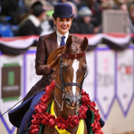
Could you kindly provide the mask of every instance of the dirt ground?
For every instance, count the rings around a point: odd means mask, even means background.
[[[134,132],[127,132],[125,133],[120,133],[123,134],[134,134]]]

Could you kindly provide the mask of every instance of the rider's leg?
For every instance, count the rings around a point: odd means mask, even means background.
[[[43,91],[38,93],[33,97],[33,98],[29,109],[25,114],[23,118],[19,129],[19,133],[17,134],[27,134],[29,129],[30,124],[31,126],[32,115],[34,112],[34,108],[35,106],[38,102],[42,96],[45,92]]]

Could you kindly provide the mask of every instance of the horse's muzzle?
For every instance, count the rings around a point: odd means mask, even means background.
[[[72,109],[76,108],[77,105],[78,107],[79,103],[80,105],[81,99],[78,94],[78,96],[72,96],[66,95],[65,98],[66,105],[67,107]]]

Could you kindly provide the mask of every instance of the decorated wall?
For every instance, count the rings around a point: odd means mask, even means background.
[[[134,46],[131,40],[131,35],[107,35],[101,34],[99,35],[77,35],[83,38],[84,36],[88,37],[89,41],[88,51],[86,53],[88,68],[88,74],[84,82],[83,89],[87,91],[90,95],[91,99],[95,101],[100,112],[102,118],[105,120],[106,124],[103,130],[105,134],[118,134],[130,132],[134,132]],[[38,38],[36,37],[25,37],[27,38],[9,39],[0,39],[1,50],[0,55],[0,113],[1,117],[0,120],[0,124],[1,134],[14,134],[16,130],[10,123],[8,119],[8,114],[5,112],[15,106],[19,105],[20,100],[23,98],[30,89],[41,77],[35,74],[35,58],[36,48],[31,48],[32,42]],[[20,47],[14,44],[20,42]]]

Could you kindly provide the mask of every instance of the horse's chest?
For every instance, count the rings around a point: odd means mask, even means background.
[[[59,134],[58,131],[55,128],[50,128],[50,127],[46,126],[43,128],[42,134]],[[68,129],[68,132],[70,132],[71,134],[77,134],[77,128],[70,128],[70,129]],[[83,134],[87,134],[87,131],[84,131],[84,133]],[[86,129],[85,130],[86,130]]]
[[[46,125],[43,129],[43,130],[42,134],[59,134],[55,128],[51,128],[47,126]]]

